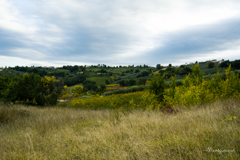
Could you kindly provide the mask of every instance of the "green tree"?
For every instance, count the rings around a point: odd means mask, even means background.
[[[202,83],[203,79],[203,73],[201,73],[201,71],[198,63],[196,64],[191,68],[192,70],[192,74],[190,76],[191,80],[193,83],[193,85],[198,85]]]
[[[107,78],[105,81],[106,84],[110,84],[109,80]]]
[[[82,95],[83,91],[83,87],[81,85],[78,85],[74,86],[73,91],[74,93],[74,97],[77,97]]]
[[[176,86],[175,76],[172,76],[171,79],[170,87],[169,91],[171,99],[172,98],[174,98],[175,94],[175,89],[177,85]]]
[[[120,86],[125,86],[125,80],[120,80],[122,81],[119,81]]]
[[[162,68],[160,64],[157,64],[156,67],[157,69],[161,69]]]
[[[145,84],[147,80],[146,78],[141,78],[137,81],[137,85],[145,85]]]
[[[153,78],[151,81],[149,89],[151,94],[152,93],[155,94],[155,95],[158,100],[158,101],[162,102],[164,98],[164,91],[166,86],[165,81],[165,74],[162,75],[162,77],[160,73],[157,75],[156,76],[154,72],[152,72]]]
[[[57,99],[61,92],[61,88],[57,87],[54,86],[54,81],[56,81],[54,77],[46,77],[42,78],[38,75],[34,74],[33,73],[29,75],[26,73],[23,77],[19,77],[15,80],[11,81],[4,97],[5,100],[8,101],[15,103],[22,103],[34,105],[47,105],[45,104],[51,105],[55,105],[57,101]]]
[[[208,68],[214,68],[214,64],[215,63],[211,62],[208,64]]]
[[[6,76],[0,76],[0,99],[2,97],[6,89],[7,89],[10,82],[10,79]]]

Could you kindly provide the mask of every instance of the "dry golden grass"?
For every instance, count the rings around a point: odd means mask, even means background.
[[[11,107],[6,109],[4,105],[0,105],[0,112],[5,113],[4,115],[15,113],[13,118],[8,116],[6,121],[0,121],[0,159],[238,159],[240,152],[240,120],[238,119],[224,123],[219,123],[224,119],[234,116],[240,116],[240,101],[228,100],[230,101],[213,103],[203,106],[199,106],[193,107],[189,110],[181,110],[176,114],[164,114],[158,111],[143,111],[137,110],[128,112],[104,110],[99,111],[65,108],[42,108],[18,106]],[[225,149],[230,151],[219,153]],[[212,146],[212,150],[208,149]],[[212,152],[219,150],[218,152]]]

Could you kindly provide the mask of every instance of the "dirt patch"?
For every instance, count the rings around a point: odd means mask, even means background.
[[[161,109],[161,113],[162,112],[166,114],[175,114],[179,112],[179,110],[174,108],[173,109],[173,105],[169,104],[168,105]]]

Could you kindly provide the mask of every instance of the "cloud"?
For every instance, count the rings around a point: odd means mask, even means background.
[[[237,29],[240,24],[240,19],[232,19],[216,23],[217,24],[199,26],[194,28],[189,28],[189,29],[171,33],[166,35],[164,38],[161,37],[159,38],[163,44],[162,46],[151,51],[147,53],[153,57],[162,57],[161,63],[164,63],[165,60],[169,61],[173,61],[175,62],[182,59],[187,59],[186,57],[193,59],[194,57],[196,60],[200,57],[210,57],[214,58],[216,52],[222,52],[227,53],[223,58],[237,58],[235,52],[232,54],[230,51],[240,47],[240,31]],[[163,42],[162,39],[165,39]]]
[[[42,62],[46,61],[53,64],[57,62],[69,62],[69,64],[80,62],[86,64],[93,64],[104,63],[108,65],[147,64],[152,65],[158,63],[168,63],[180,61],[181,57],[187,56],[189,58],[195,55],[205,56],[216,51],[233,49],[239,35],[237,27],[239,21],[236,17],[240,16],[240,2],[235,0],[224,0],[220,2],[216,0],[211,1],[201,0],[183,0],[175,1],[151,0],[147,1],[143,0],[120,0],[113,1],[99,0],[82,1],[72,0],[53,0],[49,1],[45,0],[34,1],[26,0],[19,1],[13,0],[11,2],[4,0],[0,0],[0,55],[16,57]],[[235,42],[232,45],[229,41]]]

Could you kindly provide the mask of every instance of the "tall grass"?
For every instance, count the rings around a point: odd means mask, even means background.
[[[181,110],[176,114],[164,114],[158,111],[143,111],[137,110],[126,113],[119,110],[112,111],[108,110],[88,110],[69,108],[42,108],[18,106],[0,106],[0,112],[3,112],[23,110],[30,114],[17,118],[7,122],[0,122],[0,132],[1,136],[0,143],[0,159],[238,159],[240,152],[240,119],[219,123],[223,120],[232,116],[240,116],[240,101],[229,100],[224,102],[220,101],[205,105],[192,107],[188,110]]]

